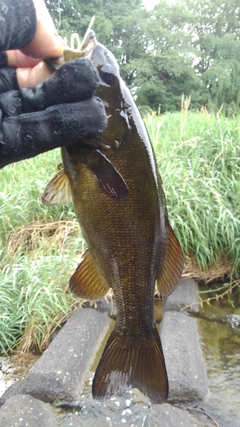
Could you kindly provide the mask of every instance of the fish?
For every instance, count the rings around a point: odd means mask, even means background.
[[[95,373],[92,386],[92,394],[95,399],[101,400],[109,398],[114,395],[120,395],[132,388],[137,388],[152,401],[158,403],[165,402],[168,397],[168,379],[163,351],[159,333],[154,318],[154,297],[156,284],[161,295],[166,296],[172,293],[178,284],[182,273],[184,259],[180,245],[169,222],[165,196],[163,186],[155,156],[144,122],[129,90],[120,75],[120,71],[116,60],[112,53],[96,39],[94,32],[90,30],[88,37],[93,45],[90,58],[98,70],[100,83],[95,95],[104,101],[108,122],[106,130],[91,141],[82,139],[82,144],[73,144],[62,148],[63,167],[47,186],[42,196],[43,203],[47,205],[66,203],[72,200],[75,213],[88,246],[79,265],[70,279],[69,285],[72,292],[78,297],[90,300],[99,300],[112,288],[117,305],[117,320],[104,349]]]

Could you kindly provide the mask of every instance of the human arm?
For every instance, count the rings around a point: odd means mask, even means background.
[[[1,2],[0,15],[0,94],[3,90],[3,83],[1,86],[1,80],[6,80],[6,67],[13,67],[11,70],[11,82],[9,78],[5,84],[5,90],[16,89],[26,86],[32,87],[44,80],[50,75],[50,72],[42,61],[43,58],[54,57],[58,57],[62,55],[63,51],[62,39],[58,36],[51,17],[46,7],[44,0],[5,0]]]
[[[95,137],[98,133],[103,131],[106,125],[106,117],[103,103],[98,99],[92,97],[98,85],[98,76],[96,70],[88,59],[83,59],[70,62],[62,66],[62,71],[44,82],[33,89],[25,88],[21,91],[18,86],[19,76],[16,76],[15,68],[5,68],[0,71],[0,105],[2,113],[0,120],[0,168],[10,163],[34,156],[40,153],[54,148],[81,141],[83,137],[88,138]],[[47,30],[41,22],[45,21],[36,19],[37,25],[33,38],[29,41],[32,36],[27,39],[27,45],[22,47],[26,42],[22,35],[19,40],[21,51],[16,51],[20,54],[25,53],[44,57],[51,56],[57,56],[62,53],[62,46],[55,32],[54,24],[49,25]],[[15,36],[9,36],[5,41],[7,48],[18,47]],[[51,49],[42,46],[43,37],[52,40]],[[41,106],[44,91],[48,93],[43,108]],[[18,56],[10,57],[7,50],[6,61],[15,60]],[[33,78],[33,83],[37,81],[41,73],[37,72]],[[7,0],[9,5],[13,4],[18,5],[18,0]],[[29,4],[32,0],[23,0],[20,4]],[[29,112],[29,100],[34,101]],[[44,4],[43,0],[33,0],[40,4]],[[25,61],[32,61],[30,57],[25,57]],[[56,96],[50,96],[54,89]],[[40,32],[37,28],[40,24]],[[51,86],[54,80],[54,88]],[[30,68],[31,72],[35,68]],[[23,60],[24,56],[19,57]],[[18,67],[17,71],[22,69]]]
[[[32,88],[23,88],[17,91],[12,90],[0,95],[1,118],[0,123],[0,168],[14,162],[35,156],[43,152],[59,147],[75,143],[81,143],[83,138],[88,139],[96,136],[105,129],[107,121],[104,106],[101,100],[92,96],[99,83],[99,78],[96,70],[90,60],[82,58],[66,63],[50,77],[45,81]]]

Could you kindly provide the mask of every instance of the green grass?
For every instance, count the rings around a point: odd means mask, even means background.
[[[17,345],[24,350],[42,351],[48,343],[50,334],[54,328],[69,316],[75,304],[81,304],[67,291],[69,278],[74,271],[85,246],[77,225],[72,205],[67,206],[46,208],[40,203],[40,196],[45,186],[55,173],[57,165],[61,160],[59,151],[55,150],[19,164],[10,165],[0,171],[0,305],[0,352],[9,352]],[[187,112],[159,116],[149,115],[145,120],[155,150],[166,195],[170,220],[182,246],[185,254],[197,260],[199,267],[206,269],[217,264],[222,257],[238,271],[240,266],[240,212],[239,208],[240,194],[240,118],[227,119],[218,115]]]
[[[61,160],[59,149],[32,159],[11,165],[0,170],[0,233],[1,239],[5,240],[9,235],[12,232],[22,225],[34,221],[50,221],[53,219],[73,219],[74,217],[72,206],[53,207],[46,209],[41,203],[40,198],[42,191],[50,179],[57,172],[57,165]]]
[[[179,239],[185,254],[195,258],[201,268],[207,269],[217,263],[223,256],[239,270],[240,264],[240,212],[239,208],[240,196],[240,117],[227,119],[218,115],[202,113],[181,112],[174,114],[167,114],[160,117],[150,116],[145,120],[154,146],[167,200],[170,220]]]
[[[70,292],[66,292],[66,288],[71,266],[74,271],[74,265],[69,256],[60,256],[55,253],[47,256],[40,256],[37,252],[32,260],[28,255],[18,255],[13,263],[6,264],[2,271],[0,271],[0,326],[0,352],[5,353],[21,342],[21,346],[24,351],[34,350],[33,351],[43,350],[47,346],[51,332],[70,314],[73,306],[76,305],[76,299]]]
[[[72,205],[60,207],[47,208],[42,205],[40,199],[42,191],[55,172],[60,159],[60,152],[56,150],[30,160],[11,165],[0,171],[1,188],[0,193],[0,240],[1,244],[0,255],[1,262],[0,267],[0,353],[10,352],[17,344],[24,350],[42,351],[48,343],[51,332],[72,313],[73,306],[82,304],[68,290],[68,284],[70,276],[75,270],[85,246],[76,221]]]

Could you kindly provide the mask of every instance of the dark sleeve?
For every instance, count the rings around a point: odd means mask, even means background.
[[[20,49],[26,46],[33,39],[36,29],[36,14],[34,5],[32,0],[4,0],[0,2],[0,51],[11,49]]]

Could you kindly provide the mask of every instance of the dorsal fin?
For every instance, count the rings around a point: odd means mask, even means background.
[[[45,188],[41,198],[42,203],[45,205],[64,205],[69,204],[72,200],[71,194],[70,185],[69,181],[64,169],[61,169],[52,179]]]
[[[97,266],[96,262],[89,249],[84,252],[83,258],[81,262],[72,276],[69,283],[71,291],[77,296],[83,299],[92,300],[97,300],[104,296],[109,289],[109,286],[105,280],[102,274]]]
[[[180,280],[184,264],[184,257],[181,248],[177,239],[171,226],[169,224],[168,239],[168,247],[166,252],[166,256],[164,260],[163,266],[161,266],[159,274],[157,278],[156,277],[157,285],[158,289],[162,296],[167,296],[171,294],[176,288]]]

